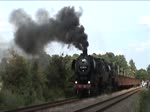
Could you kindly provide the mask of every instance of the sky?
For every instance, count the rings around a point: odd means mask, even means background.
[[[88,53],[91,54],[95,53],[98,54],[104,54],[107,52],[112,52],[116,55],[123,54],[129,63],[129,59],[133,59],[137,68],[138,69],[142,68],[146,69],[150,62],[150,7],[150,2],[146,1],[54,1],[14,1],[0,1],[0,55],[9,47],[14,38],[14,27],[9,21],[10,15],[13,10],[20,8],[24,9],[26,12],[34,18],[36,13],[39,8],[43,8],[49,11],[50,16],[54,16],[59,10],[65,6],[74,6],[77,11],[79,10],[79,7],[82,7],[83,13],[80,19],[80,23],[83,25],[88,36],[89,45],[88,49]],[[79,54],[82,52],[73,47],[67,50],[67,46],[60,43],[53,42],[47,45],[45,49],[48,54],[62,54],[60,53],[68,54],[72,54],[76,53]]]

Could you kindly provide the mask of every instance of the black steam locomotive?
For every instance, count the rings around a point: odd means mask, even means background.
[[[110,87],[114,87],[111,85],[115,85],[115,78],[117,74],[117,66],[116,66],[111,63],[106,62],[104,59],[96,58],[92,56],[87,54],[87,50],[85,49],[81,55],[75,60],[73,60],[72,65],[72,70],[73,70],[75,74],[74,73],[75,79],[75,86],[74,84],[75,91],[77,95],[83,95],[87,94],[90,95],[94,95],[94,96],[99,94],[103,89],[110,86]]]

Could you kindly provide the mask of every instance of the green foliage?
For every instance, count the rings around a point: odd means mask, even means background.
[[[104,56],[103,54],[103,58],[109,62],[115,62],[115,55],[111,52],[107,52]]]
[[[140,79],[141,80],[146,80],[150,77],[149,76],[146,70],[142,69],[141,69],[137,71],[136,74],[136,78]]]
[[[31,87],[30,96],[31,94],[32,98],[35,98],[31,101],[36,102],[33,100],[39,101],[37,102],[42,102],[44,100],[43,93],[44,95],[43,90],[44,89],[45,89],[46,84],[45,84],[47,80],[46,77],[46,75],[45,75],[43,70],[39,66],[38,62],[35,60],[31,65],[31,70],[30,68],[31,76],[31,80],[32,78],[31,83]]]
[[[78,55],[80,54],[73,54],[72,58],[75,59],[80,56]]]
[[[137,70],[134,62],[132,58],[129,62],[129,65],[128,70],[129,76],[135,76],[136,70]]]
[[[134,71],[136,71],[136,67],[134,62],[132,58],[129,62],[131,70]]]
[[[52,55],[48,68],[47,77],[48,81],[48,85],[50,85],[47,87],[51,88],[52,85],[52,87],[54,86],[59,87],[63,89],[65,84],[64,85],[64,81],[66,78],[66,74],[65,76],[66,72],[65,63],[63,61],[63,57],[59,57],[58,55],[54,55],[53,57]]]
[[[29,85],[27,84],[30,84],[25,81],[29,81],[28,82],[30,81],[29,69],[27,61],[22,57],[17,55],[18,54],[13,54],[13,56],[10,60],[9,58],[9,62],[6,66],[5,72],[2,76],[3,83],[3,87],[9,89],[13,92],[17,92],[18,93],[23,94],[24,90],[26,90],[27,89]]]
[[[67,56],[63,57],[61,56],[55,55],[51,57],[51,58],[47,72],[48,86],[49,89],[58,88],[59,88],[59,91],[64,91],[65,96],[69,95],[68,94],[67,92],[73,87],[72,78],[73,75],[71,74],[73,74],[71,68],[71,64],[72,60],[71,56]]]
[[[0,109],[3,110],[7,109],[11,109],[23,106],[25,102],[24,101],[23,97],[20,95],[16,93],[12,93],[12,92],[8,90],[4,90],[0,92]]]
[[[24,101],[24,105],[35,104],[36,102],[36,104],[40,103],[44,101],[43,91],[45,84],[46,81],[45,76],[40,68],[35,63],[31,63],[23,57],[18,55],[17,53],[13,52],[12,57],[13,58],[8,59],[8,63],[6,64],[5,69],[2,73],[2,84],[3,82],[2,90],[0,91],[5,92],[5,90],[7,90],[9,91],[10,99],[16,98],[15,95],[20,96],[23,101]],[[5,95],[4,98],[7,102],[9,102],[7,98],[5,98],[6,97]],[[9,105],[10,104],[6,103],[7,104],[3,106],[9,107]],[[14,108],[15,106],[14,104],[14,106],[12,105]],[[2,101],[4,101],[3,99]]]
[[[121,71],[122,72],[125,70],[129,69],[128,68],[127,62],[124,56],[125,55],[118,55],[114,58],[117,58],[115,59],[117,66],[118,64]]]

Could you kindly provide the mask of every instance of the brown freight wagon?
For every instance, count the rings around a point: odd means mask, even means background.
[[[136,79],[135,78],[122,75],[118,75],[116,78],[116,82],[118,87],[128,87],[139,86],[140,84],[140,80]]]

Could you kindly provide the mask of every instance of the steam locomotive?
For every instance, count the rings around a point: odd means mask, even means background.
[[[72,65],[72,70],[74,71],[75,81],[74,87],[76,94],[81,96],[86,95],[90,95],[94,96],[99,94],[105,89],[115,90],[116,88],[123,87],[128,87],[140,85],[140,81],[134,78],[132,78],[124,76],[119,75],[118,69],[117,65],[110,63],[106,62],[104,59],[96,58],[92,56],[87,54],[87,49],[84,49],[82,54],[75,60],[73,60]]]

